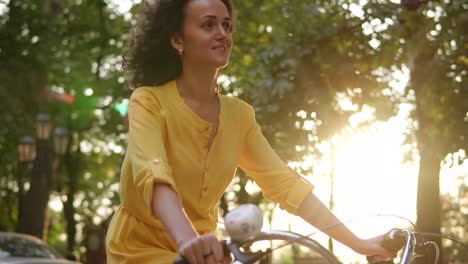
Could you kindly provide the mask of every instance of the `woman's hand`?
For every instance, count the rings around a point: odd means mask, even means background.
[[[218,240],[214,234],[207,234],[195,238],[184,243],[183,242],[179,249],[179,254],[189,260],[190,264],[211,264],[226,263],[230,263],[230,258],[225,258],[222,243]]]
[[[391,258],[395,258],[397,252],[393,252],[386,249],[381,246],[381,242],[383,241],[384,235],[380,235],[370,239],[361,239],[360,243],[355,247],[354,246],[353,250],[360,254],[368,256],[376,255],[384,258],[385,259]]]

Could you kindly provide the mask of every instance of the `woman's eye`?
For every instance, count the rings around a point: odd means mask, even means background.
[[[217,26],[217,23],[210,21],[212,22],[207,22],[203,24],[202,25],[203,28],[210,30]],[[231,23],[227,22],[225,22],[221,24],[222,28],[226,31],[231,31]]]
[[[203,27],[208,28],[212,28],[214,24],[215,23],[209,22],[207,24],[206,22],[203,26]]]
[[[230,23],[223,23],[223,27],[225,30],[229,30],[230,32],[231,27]]]

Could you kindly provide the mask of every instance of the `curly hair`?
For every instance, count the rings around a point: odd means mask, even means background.
[[[190,0],[147,0],[142,2],[138,21],[132,30],[129,42],[129,46],[125,51],[123,55],[122,69],[127,72],[130,85],[132,89],[147,85],[150,86],[156,86],[179,77],[183,68],[178,53],[171,44],[171,35],[182,32],[185,14],[185,8]],[[230,16],[233,17],[233,5],[231,0],[220,0],[226,7]]]

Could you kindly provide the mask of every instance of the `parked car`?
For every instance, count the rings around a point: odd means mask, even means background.
[[[70,261],[60,257],[56,252],[49,247],[41,240],[33,236],[23,234],[7,232],[0,232],[0,264],[42,264],[46,263],[57,264],[78,264],[78,262]]]

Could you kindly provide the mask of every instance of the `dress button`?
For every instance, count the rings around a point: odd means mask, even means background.
[[[206,185],[204,188],[203,186],[203,192],[207,192],[208,188]]]
[[[159,163],[159,159],[153,159],[153,161],[151,161],[155,164],[158,164]]]

